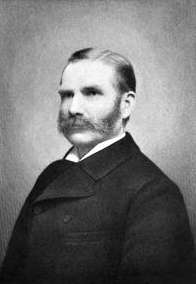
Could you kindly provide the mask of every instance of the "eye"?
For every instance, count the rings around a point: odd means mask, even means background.
[[[73,97],[74,93],[71,91],[63,90],[59,90],[58,92],[62,100],[64,99]]]
[[[97,95],[97,94],[96,90],[87,90],[85,93],[85,95],[89,96],[93,96]]]
[[[87,88],[83,88],[82,93],[86,96],[92,96],[92,97],[97,95],[101,95],[102,94],[101,90],[98,89],[94,87],[85,87]]]

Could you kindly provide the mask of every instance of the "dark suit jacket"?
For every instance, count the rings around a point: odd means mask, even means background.
[[[78,163],[73,163],[63,159],[50,164],[39,177],[24,205],[17,221],[11,238],[2,270],[2,283],[68,283],[72,284],[81,283],[180,283],[180,279],[187,283],[187,276],[192,263],[193,242],[183,198],[176,185],[163,174],[159,168],[143,155],[129,134],[126,137],[101,151]]]

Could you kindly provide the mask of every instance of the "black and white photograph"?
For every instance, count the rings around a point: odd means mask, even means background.
[[[52,0],[0,0],[0,210],[0,283],[5,284],[190,284],[196,283],[196,81],[196,0],[190,0]]]

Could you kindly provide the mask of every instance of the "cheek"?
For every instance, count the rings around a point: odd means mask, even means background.
[[[67,114],[68,112],[69,107],[69,103],[67,102],[61,102],[59,109],[60,112],[64,114]]]
[[[115,102],[102,99],[98,100],[94,100],[96,101],[89,103],[87,108],[85,109],[87,110],[89,114],[93,115],[98,118],[104,117],[106,116],[114,110],[115,106]]]
[[[115,105],[111,105],[103,104],[101,106],[97,105],[94,109],[94,112],[92,112],[92,116],[95,121],[99,122],[104,121],[111,117],[115,113],[116,113]]]

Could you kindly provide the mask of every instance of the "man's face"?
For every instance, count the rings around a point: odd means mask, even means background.
[[[59,93],[61,97],[61,102],[58,120],[58,127],[60,132],[74,145],[78,147],[93,146],[100,142],[113,137],[122,132],[123,128],[120,108],[121,100],[115,85],[115,74],[112,67],[99,61],[83,60],[75,63],[70,63],[64,71],[62,77],[62,82],[59,89]]]

